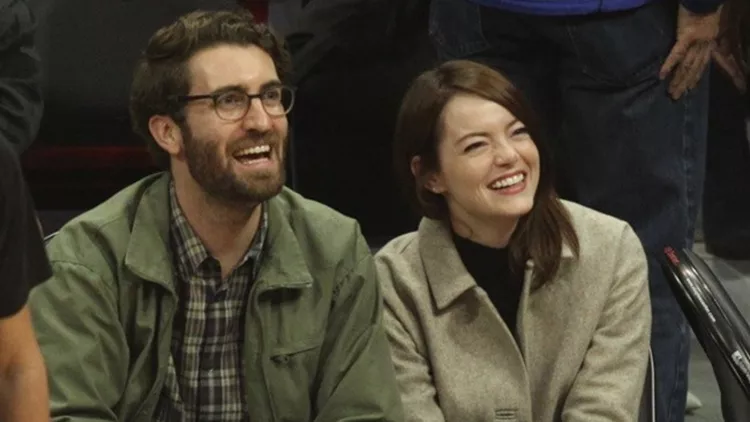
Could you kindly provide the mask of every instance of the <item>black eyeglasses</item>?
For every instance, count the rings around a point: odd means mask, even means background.
[[[259,98],[264,109],[269,116],[277,117],[285,115],[289,113],[294,105],[295,93],[293,88],[282,85],[276,85],[263,89],[259,94],[249,94],[240,90],[232,90],[220,92],[212,94],[188,96],[179,96],[175,99],[180,102],[187,102],[206,99],[210,99],[213,101],[214,109],[219,118],[229,121],[236,121],[244,118],[250,108],[253,99]]]

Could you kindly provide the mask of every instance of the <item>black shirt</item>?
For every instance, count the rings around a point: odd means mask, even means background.
[[[460,257],[464,265],[480,287],[484,290],[513,335],[516,336],[516,328],[517,314],[523,283],[523,270],[511,271],[510,258],[507,248],[493,248],[482,245],[454,234],[453,239]]]
[[[29,195],[15,152],[0,132],[0,319],[14,314],[24,306],[30,289],[51,276],[51,271],[44,247],[41,231],[37,221],[33,203]]]

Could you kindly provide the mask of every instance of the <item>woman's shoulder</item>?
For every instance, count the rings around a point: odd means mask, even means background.
[[[632,227],[626,221],[582,205],[570,201],[562,200],[564,205],[569,214],[579,242],[581,256],[592,258],[596,260],[601,259],[603,254],[615,257],[623,253],[631,253],[638,250],[642,250],[641,242]]]
[[[419,239],[418,232],[414,231],[400,235],[392,239],[379,249],[375,253],[374,257],[379,273],[398,271],[403,272],[406,268],[413,267],[419,260]]]
[[[613,216],[574,202],[566,200],[561,200],[570,217],[572,223],[579,237],[579,240],[591,238],[598,238],[614,236],[619,238],[624,231],[630,228],[629,224],[623,220]]]
[[[378,277],[387,302],[398,296],[408,295],[414,297],[422,297],[428,294],[429,289],[426,270],[423,260],[420,244],[420,233],[416,231],[401,235],[391,240],[374,254],[374,259]]]

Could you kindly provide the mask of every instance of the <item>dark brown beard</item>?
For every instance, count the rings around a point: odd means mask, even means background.
[[[222,202],[239,206],[252,206],[265,201],[277,195],[282,189],[285,183],[285,158],[287,139],[281,139],[277,134],[270,132],[265,133],[253,132],[248,133],[248,139],[244,139],[234,144],[256,145],[261,139],[272,146],[272,154],[278,154],[281,149],[283,155],[275,157],[279,164],[278,172],[254,174],[247,178],[240,178],[228,165],[213,142],[204,141],[195,138],[190,130],[186,128],[183,132],[186,158],[188,170],[192,176],[208,195]]]

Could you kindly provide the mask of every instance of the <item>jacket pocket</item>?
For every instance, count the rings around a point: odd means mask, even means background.
[[[656,1],[636,9],[610,13],[603,15],[598,14],[572,17],[567,18],[567,33],[576,58],[574,66],[591,79],[613,86],[631,86],[647,80],[657,80],[656,77],[674,42],[674,18],[676,5],[670,1]]]
[[[303,421],[312,420],[312,409],[311,405],[314,398],[314,383],[316,378],[320,351],[323,338],[322,334],[312,338],[275,347],[271,351],[267,365],[267,382],[276,417],[279,422]]]
[[[429,34],[436,48],[438,54],[442,60],[465,58],[486,53],[490,50],[491,46],[485,38],[481,18],[481,6],[473,2],[462,0],[431,0],[429,15]]]

